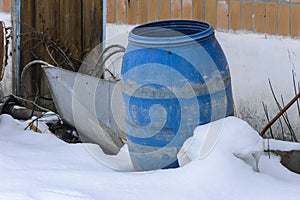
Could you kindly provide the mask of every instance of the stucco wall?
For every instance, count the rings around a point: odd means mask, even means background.
[[[248,121],[256,130],[261,130],[266,123],[266,119],[263,110],[262,102],[267,104],[270,112],[270,116],[273,116],[279,111],[272,96],[268,80],[270,79],[275,92],[279,100],[282,94],[286,104],[294,96],[292,76],[292,69],[296,74],[296,78],[299,82],[299,78],[300,62],[300,41],[289,38],[243,33],[225,33],[217,32],[217,37],[220,43],[223,48],[228,60],[231,72],[235,103],[237,115]],[[295,112],[296,108],[295,106],[289,110],[290,120],[293,121],[294,126],[298,127],[299,133],[299,119]]]

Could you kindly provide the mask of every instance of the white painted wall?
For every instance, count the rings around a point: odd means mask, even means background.
[[[291,38],[241,32],[233,33],[216,32],[216,36],[226,55],[230,67],[236,112],[236,115],[247,121],[259,132],[267,122],[263,111],[262,100],[267,104],[270,111],[270,115],[274,116],[278,111],[269,87],[268,79],[271,80],[274,89],[280,99],[281,94],[287,103],[293,97],[292,70],[295,70],[297,81],[299,81],[300,72],[300,40],[291,39]],[[129,32],[134,26],[107,24],[107,43],[117,43],[127,46],[127,36]],[[294,127],[297,127],[298,133],[300,132],[300,121],[296,112],[296,107],[293,107],[289,115]]]
[[[296,73],[296,79],[299,81],[300,65],[300,40],[275,36],[269,36],[246,33],[225,33],[217,32],[217,37],[227,57],[231,72],[233,89],[237,115],[248,121],[256,130],[261,130],[266,123],[262,105],[262,101],[266,103],[270,109],[271,116],[274,116],[278,111],[270,90],[268,79],[270,79],[274,89],[279,99],[282,94],[286,103],[294,96],[293,90],[292,73],[293,69]],[[296,112],[296,107],[292,107],[289,111],[289,115],[294,117],[290,119],[298,129],[298,134],[300,121]]]

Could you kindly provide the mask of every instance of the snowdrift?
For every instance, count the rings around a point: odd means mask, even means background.
[[[110,199],[202,199],[217,200],[224,199],[237,200],[270,199],[274,200],[278,199],[299,199],[300,176],[289,171],[280,164],[280,159],[272,154],[271,159],[262,152],[264,145],[263,139],[245,122],[239,119],[232,117],[196,128],[193,137],[187,140],[182,150],[178,156],[180,160],[182,167],[176,169],[160,170],[145,172],[120,172],[105,166],[105,160],[99,161],[86,147],[90,147],[101,155],[101,150],[97,145],[89,144],[68,144],[49,134],[39,134],[28,130],[24,131],[27,124],[16,120],[7,115],[1,115],[0,120],[0,199]],[[200,157],[200,153],[207,134],[214,126],[218,126],[221,131],[217,140],[207,155]],[[118,159],[125,157],[121,162],[130,162],[127,150],[123,150]]]

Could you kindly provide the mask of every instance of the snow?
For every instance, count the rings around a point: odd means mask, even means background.
[[[266,148],[264,149],[274,150],[287,151],[296,150],[300,150],[300,143],[292,142],[288,142],[284,141],[284,142],[280,140],[279,140],[270,139],[265,141],[265,146]]]
[[[92,149],[99,154],[103,154],[98,146],[91,144],[68,144],[47,133],[40,134],[24,129],[28,122],[20,122],[7,115],[0,115],[0,199],[83,199],[206,199],[227,199],[234,200],[273,199],[299,199],[299,190],[300,176],[289,171],[280,165],[278,157],[265,155],[261,152],[264,147],[264,142],[252,128],[245,122],[239,119],[232,117],[195,128],[194,137],[187,140],[184,146],[185,152],[189,152],[190,162],[179,168],[166,170],[158,170],[146,172],[120,172],[105,166],[87,149]],[[201,159],[199,157],[203,143],[207,137],[206,134],[215,126],[221,125],[219,137],[208,155]],[[260,155],[253,159],[258,161],[259,172],[255,172],[252,166],[241,159],[236,155],[245,155],[241,158],[250,157],[256,153]],[[122,162],[128,162],[128,152],[124,149],[117,157],[124,158]],[[186,153],[182,153],[183,158]]]
[[[5,22],[5,23],[8,28],[11,24],[11,20],[10,22],[11,19],[11,17],[10,13],[0,12],[0,20]]]

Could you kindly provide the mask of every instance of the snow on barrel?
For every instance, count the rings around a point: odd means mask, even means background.
[[[178,167],[177,154],[187,138],[193,135],[193,131],[197,126],[234,114],[230,74],[226,58],[214,34],[214,30],[208,23],[190,20],[165,20],[146,24],[138,26],[129,33],[129,41],[122,65],[122,94],[125,106],[126,132],[131,159],[136,170],[139,171]]]

